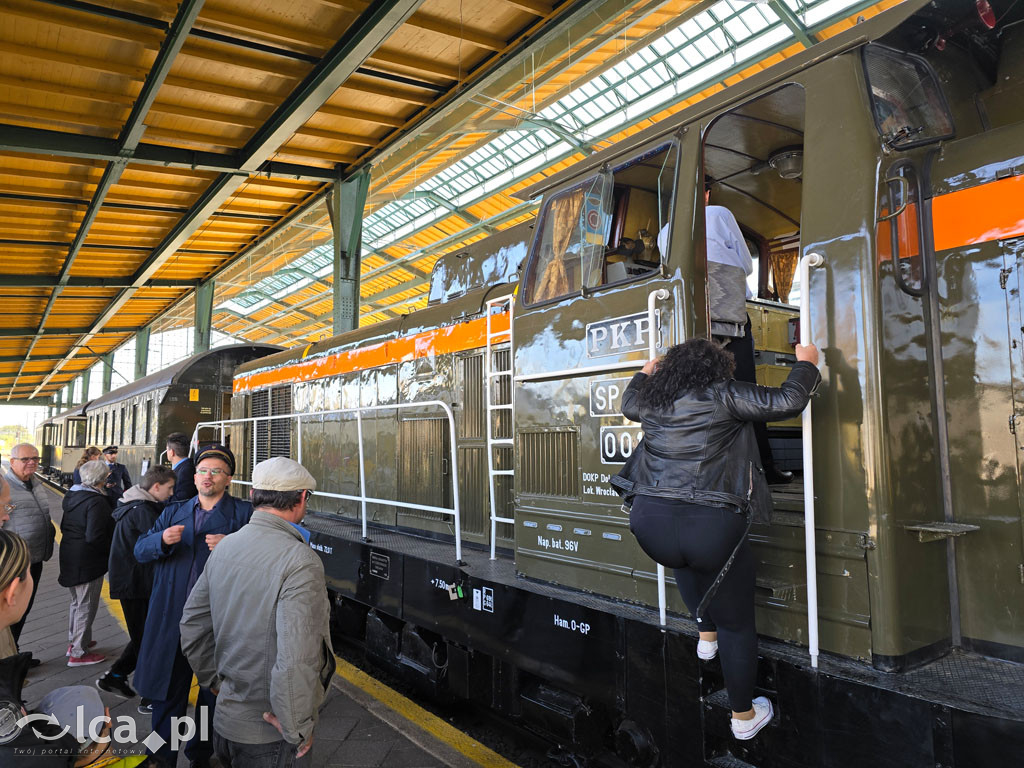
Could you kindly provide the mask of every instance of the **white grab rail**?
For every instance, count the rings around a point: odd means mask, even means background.
[[[665,287],[649,292],[647,309],[648,319],[648,357],[650,361],[657,357],[657,330],[655,310],[655,302],[659,300],[667,300],[671,295]],[[657,581],[659,612],[659,619],[662,626],[667,625],[667,611],[666,578],[665,567],[658,562],[657,567]]]
[[[253,459],[256,455],[256,423],[276,420],[295,420],[297,424],[297,456],[302,457],[302,421],[334,415],[354,415],[356,419],[359,466],[360,494],[354,495],[315,491],[319,496],[360,502],[362,537],[367,539],[367,525],[366,508],[369,503],[433,512],[452,516],[454,531],[457,564],[462,565],[461,548],[461,523],[456,434],[453,414],[450,406],[443,401],[430,400],[416,402],[265,416],[204,422],[198,423],[193,432],[191,446],[198,446],[199,430],[206,428],[219,430],[221,444],[224,440],[224,431],[227,426],[253,424]],[[363,413],[416,408],[420,409],[434,406],[443,410],[448,421],[452,474],[452,507],[441,507],[367,496],[362,435]],[[231,480],[240,485],[252,485],[251,481]]]
[[[812,418],[810,400],[802,413],[802,438],[804,489],[805,536],[809,651],[812,668],[818,668],[819,638],[816,569],[816,553],[812,432]],[[806,346],[811,342],[810,321],[809,274],[811,266],[820,266],[824,260],[819,253],[808,253],[801,258],[799,265],[800,293],[800,344]]]

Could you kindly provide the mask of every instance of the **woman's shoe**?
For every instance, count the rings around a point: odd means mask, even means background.
[[[765,697],[758,697],[753,700],[752,704],[755,714],[751,720],[739,720],[735,718],[731,718],[731,727],[734,737],[739,740],[750,740],[765,726],[770,722],[773,716],[773,708],[770,700]]]
[[[699,659],[707,661],[714,659],[718,653],[718,640],[712,641],[699,640],[697,646],[697,655]]]

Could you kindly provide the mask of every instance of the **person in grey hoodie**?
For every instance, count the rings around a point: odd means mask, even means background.
[[[131,487],[125,492],[114,511],[115,530],[109,558],[108,580],[110,597],[120,601],[130,640],[109,670],[95,683],[99,689],[132,699],[137,694],[128,683],[127,677],[135,670],[144,632],[153,580],[153,563],[140,564],[134,557],[134,548],[139,537],[151,529],[175,489],[176,475],[172,468],[160,464],[149,469],[138,484]]]
[[[3,525],[4,529],[21,537],[29,546],[31,562],[30,570],[33,580],[33,591],[26,610],[21,619],[10,627],[16,644],[32,607],[41,577],[43,562],[51,558],[54,550],[55,528],[50,517],[49,498],[41,480],[34,475],[39,466],[39,452],[35,446],[29,443],[22,443],[12,447],[9,472],[5,476],[10,486],[11,502],[15,507],[10,511],[10,520]],[[32,659],[32,666],[38,666],[40,660]]]

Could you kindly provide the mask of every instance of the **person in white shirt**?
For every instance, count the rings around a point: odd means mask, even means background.
[[[705,174],[705,206],[706,258],[708,263],[715,263],[739,269],[723,271],[719,275],[730,272],[743,281],[743,292],[747,300],[754,297],[745,278],[753,273],[753,261],[740,227],[732,212],[723,206],[710,204],[712,179]],[[719,308],[712,311],[712,333],[736,359],[735,380],[756,383],[755,355],[750,321],[745,312],[734,307],[732,311],[733,317],[718,317],[731,314]],[[771,484],[789,483],[793,477],[791,472],[779,470],[775,465],[765,422],[752,422],[767,482]],[[667,255],[669,223],[658,234],[658,246],[662,256]],[[723,325],[732,327],[737,335],[717,336],[714,332]],[[725,293],[732,293],[739,304],[739,286],[735,285],[730,292],[727,286]],[[733,321],[723,323],[718,320]]]

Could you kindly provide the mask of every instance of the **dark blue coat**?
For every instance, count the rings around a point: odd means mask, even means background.
[[[173,468],[176,476],[175,489],[168,503],[172,503],[193,498],[197,495],[198,491],[194,481],[195,469],[192,458],[187,457]]]
[[[110,474],[105,485],[106,493],[115,503],[133,484],[124,464],[114,463],[110,470]]]
[[[198,532],[194,530],[193,499],[167,505],[148,533],[138,538],[134,552],[138,563],[155,562],[152,594],[133,684],[140,695],[148,699],[165,700],[170,681],[173,662],[180,643],[179,624],[187,597],[188,580],[194,559],[202,572],[210,553],[204,537],[208,534],[229,534],[238,530],[248,522],[252,512],[252,504],[225,494],[219,509],[214,510]],[[185,525],[181,541],[165,549],[161,538],[163,530],[173,525]]]

